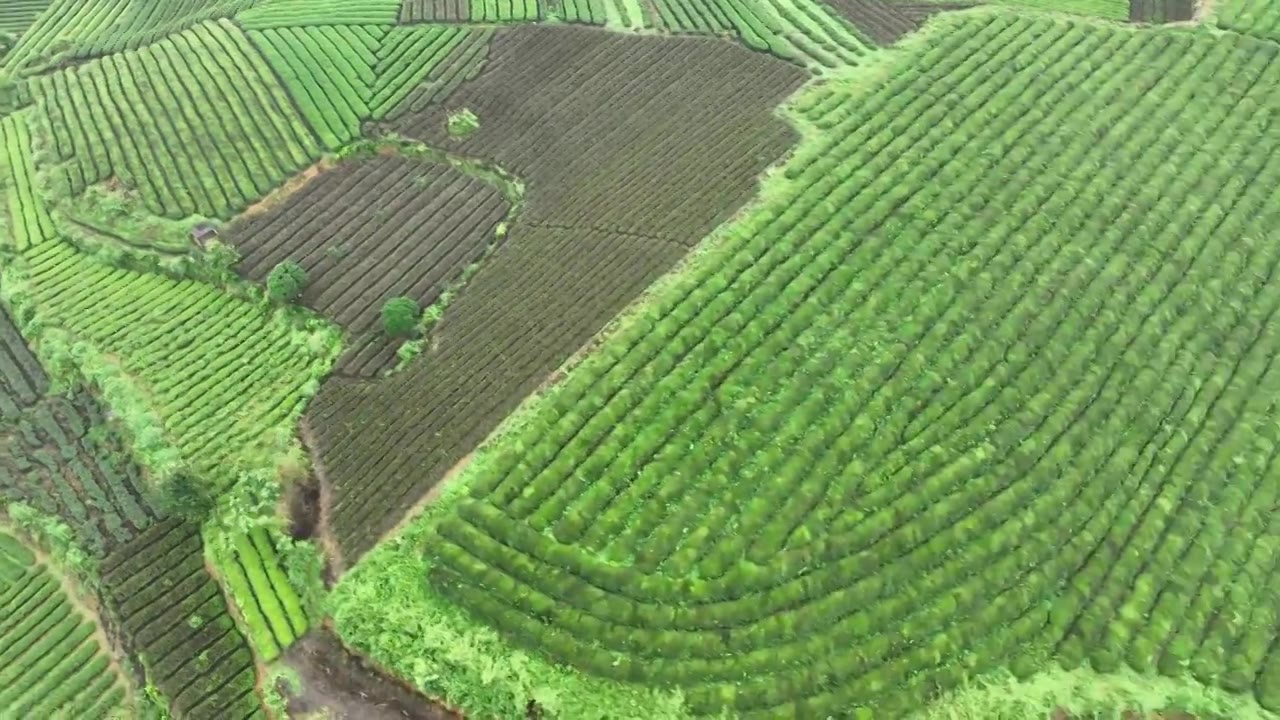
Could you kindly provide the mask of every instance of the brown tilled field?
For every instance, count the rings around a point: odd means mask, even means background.
[[[769,110],[804,80],[801,70],[770,57],[711,39],[628,36],[575,27],[524,27],[499,32],[485,72],[451,96],[446,106],[402,117],[395,126],[402,134],[491,161],[527,183],[527,202],[501,251],[493,255],[450,308],[427,350],[409,371],[372,383],[328,382],[307,415],[319,442],[316,452],[332,485],[331,526],[350,563],[527,395],[627,303],[750,197],[758,174],[794,141],[794,133]],[[444,128],[449,111],[467,107],[480,118],[480,129],[462,141],[450,138]]]
[[[882,0],[825,0],[833,9],[860,30],[871,40],[880,45],[891,45],[902,37],[918,29],[933,15],[942,11],[963,9],[972,5],[957,3],[893,3]]]
[[[497,187],[442,163],[413,158],[380,156],[344,162],[327,170],[277,206],[235,224],[227,235],[242,254],[241,270],[252,279],[263,280],[279,262],[291,260],[302,265],[310,279],[301,301],[334,319],[356,338],[338,366],[341,373],[369,377],[394,364],[397,342],[386,337],[379,325],[381,304],[395,296],[409,296],[425,307],[433,303],[451,280],[456,280],[468,265],[479,260],[495,240],[495,228],[511,207]]]

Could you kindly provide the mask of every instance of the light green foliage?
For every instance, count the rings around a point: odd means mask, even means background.
[[[86,35],[97,30],[100,17],[105,13],[118,12],[113,9],[121,4],[118,0],[41,0],[48,9],[41,15],[31,15],[31,21],[35,21],[21,37],[10,53],[4,57],[3,70],[14,74],[27,69],[37,69],[55,56],[69,54],[73,44],[72,39],[78,35]]]
[[[262,470],[241,475],[236,485],[219,498],[217,510],[202,529],[206,554],[217,569],[239,611],[249,639],[260,659],[270,663],[308,630],[309,618],[270,537],[270,528],[276,524],[275,513],[279,503],[281,488],[278,473]],[[321,566],[316,565],[305,568],[316,573],[308,580],[319,583]]]
[[[324,584],[325,558],[323,552],[315,542],[295,540],[285,533],[275,532],[268,528],[269,537],[276,549],[280,565],[284,573],[284,582],[294,590],[302,611],[301,616],[310,624],[318,623],[324,615],[323,609],[327,594]],[[282,583],[277,580],[273,580],[278,585]]]
[[[151,215],[146,208],[140,206],[137,198],[99,184],[89,187],[81,194],[65,198],[59,198],[52,214],[60,234],[69,238],[78,238],[104,245],[116,245],[126,252],[130,250],[153,251],[163,258],[189,254],[196,249],[190,232],[197,223],[211,222],[210,218],[193,217],[177,220]]]
[[[296,713],[291,714],[288,709],[288,699],[285,692],[298,696],[302,691],[302,680],[297,671],[282,663],[271,665],[267,672],[262,684],[263,703],[275,718],[292,718],[297,717]],[[328,713],[327,709],[319,712]]]
[[[500,23],[534,21],[541,19],[541,13],[538,0],[512,0],[508,3],[501,0],[469,0],[469,21],[479,23]]]
[[[51,65],[61,57],[86,58],[140,47],[204,21],[228,16],[253,4],[255,0],[121,0],[6,0],[5,7],[16,4],[14,14],[23,15],[22,7],[48,6],[48,11],[39,16],[29,32],[22,36],[11,57],[7,59],[6,68],[15,72],[32,72]],[[0,7],[0,29],[4,28],[4,9]]]
[[[326,147],[335,149],[359,136],[361,122],[370,116],[369,103],[377,77],[373,67],[376,60],[374,50],[388,32],[387,28],[376,26],[315,26],[311,27],[284,27],[248,32],[250,37],[282,79],[304,115]]]
[[[30,159],[31,135],[27,126],[25,113],[0,118],[0,153],[0,179],[3,179],[4,193],[7,202],[9,238],[0,238],[0,243],[10,243],[19,251],[28,249],[54,235],[54,224],[43,203],[37,201],[37,190],[34,171]]]
[[[250,638],[263,661],[273,660],[307,630],[308,620],[301,602],[286,576],[265,529],[257,528],[249,532],[211,540],[206,546],[223,576],[242,615]]]
[[[466,709],[469,717],[526,718],[528,701],[535,698],[548,717],[581,720],[676,720],[684,717],[678,694],[619,685],[574,672],[515,646],[450,603],[423,580],[429,569],[427,519],[448,511],[449,500],[443,499],[428,508],[428,515],[394,539],[376,548],[345,576],[330,596],[328,608],[341,639],[429,694]]]
[[[301,294],[307,283],[307,272],[296,262],[286,260],[275,266],[268,276],[266,284],[268,297],[273,301],[280,303],[292,301]]]
[[[12,45],[14,40],[22,35],[44,9],[50,4],[50,0],[6,0],[0,7],[0,32],[8,34],[8,44]]]
[[[601,25],[611,28],[636,30],[645,27],[649,20],[641,3],[636,0],[562,0],[559,15],[564,20],[568,22]]]
[[[256,6],[237,15],[237,19],[245,28],[256,29],[318,25],[340,26],[345,25],[394,25],[398,17],[401,0],[262,0]]]
[[[265,595],[268,591],[277,597],[288,625],[293,634],[299,637],[305,633],[308,625],[308,618],[300,600],[282,566],[276,550],[265,528],[258,528],[248,534],[247,539],[238,539],[237,544],[242,564],[247,566],[253,562],[255,558],[270,583],[261,590]]]
[[[291,428],[316,383],[333,361],[332,330],[325,325],[300,335],[290,322],[259,305],[229,297],[214,286],[103,266],[87,259],[61,243],[46,243],[25,258],[31,265],[26,284],[38,322],[46,328],[59,328],[107,365],[119,367],[118,381],[131,384],[163,424],[164,439],[177,448],[184,464],[219,488],[227,486],[237,470],[267,461],[291,442]]]
[[[479,119],[470,109],[464,108],[450,113],[447,120],[447,130],[450,136],[460,138],[465,137],[473,133],[479,129]]]
[[[96,576],[96,559],[88,554],[78,545],[76,533],[60,518],[43,513],[25,503],[15,502],[3,505],[3,512],[13,526],[42,547],[60,570],[70,575],[87,586],[93,586]]]
[[[983,3],[1024,9],[1067,13],[1092,16],[1121,21],[1128,20],[1130,8],[1129,0],[973,0],[974,4]],[[955,3],[950,0],[889,0],[895,3],[918,2]]]
[[[277,658],[281,652],[281,647],[254,593],[254,587],[234,553],[222,552],[220,544],[211,542],[206,544],[206,551],[217,569],[243,621],[247,638],[262,661],[269,662]]]
[[[112,711],[129,712],[125,700],[125,681],[109,663],[109,649],[100,646],[94,636],[95,622],[74,606],[53,571],[40,562],[15,537],[0,533],[0,567],[16,568],[16,574],[0,573],[0,718],[101,717]],[[20,567],[11,562],[16,555],[22,560]],[[14,507],[10,506],[10,519],[17,521],[12,513]]]
[[[384,330],[391,337],[408,337],[414,333],[418,325],[421,311],[416,301],[407,297],[395,297],[386,301],[381,311]]]
[[[812,0],[658,0],[645,4],[628,0],[564,0],[560,14],[566,21],[635,29],[646,27],[683,34],[735,35],[747,46],[820,69],[838,68],[859,63],[873,49],[850,23],[831,10],[826,4]]]
[[[1271,40],[1280,41],[1280,4],[1266,0],[1220,0],[1217,4],[1216,16],[1218,25],[1223,28]]]
[[[211,272],[214,279],[224,282],[229,282],[236,277],[235,266],[240,260],[240,253],[235,247],[215,239],[206,244],[204,259],[206,266]]]
[[[1028,720],[1034,718],[1051,718],[1055,709],[1062,708],[1072,717],[1096,720],[1136,720],[1140,717],[1159,720],[1158,712],[1168,712],[1170,717],[1183,717],[1185,713],[1198,720],[1274,720],[1275,714],[1262,709],[1251,699],[1206,686],[1186,677],[1169,678],[1140,675],[1128,669],[1102,674],[1083,667],[1070,670],[1051,668],[1024,680],[999,672],[941,698],[909,716],[907,720]]]
[[[379,47],[375,69],[377,80],[371,89],[369,105],[372,115],[376,119],[384,117],[393,109],[435,69],[472,40],[486,41],[490,33],[458,27],[438,26],[403,26],[393,28]]]
[[[384,119],[407,102],[420,103],[446,94],[479,65],[492,31],[458,26],[424,25],[386,27],[371,25],[318,26],[272,27],[248,32],[249,37],[276,70],[304,115],[325,146],[335,150],[358,138],[363,121]]]
[[[62,162],[52,170],[66,175],[65,184],[73,195],[95,183],[112,177],[137,194],[150,212],[177,219],[197,215],[229,219],[319,157],[321,147],[266,63],[241,30],[228,21],[207,22],[140,49],[112,55],[33,80],[33,92],[44,107],[51,131],[53,154]]]
[[[899,717],[932,695],[1004,667],[1026,676],[1050,664],[1190,677],[1280,710],[1280,613],[1256,598],[1280,595],[1274,449],[1280,446],[1280,344],[1276,186],[1280,181],[1280,139],[1264,120],[1280,109],[1280,46],[1237,35],[1130,29],[1086,19],[990,10],[943,16],[884,73],[832,78],[797,100],[792,110],[807,136],[782,171],[765,181],[764,200],[683,273],[660,290],[462,476],[460,495],[347,579],[334,606],[344,637],[425,685],[475,682],[416,644],[397,644],[374,629],[457,606],[519,644],[599,677],[681,691],[694,715]],[[401,586],[413,567],[426,573],[430,588]],[[393,588],[404,599],[383,609],[374,597]]]

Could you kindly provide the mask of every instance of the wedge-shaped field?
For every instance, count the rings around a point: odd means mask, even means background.
[[[743,717],[899,717],[937,693],[1003,666],[1027,673],[1051,664],[1160,673],[1220,686],[1280,711],[1280,605],[1280,465],[1280,246],[1275,237],[1280,160],[1272,119],[1280,108],[1280,46],[1237,35],[1129,29],[1082,20],[978,11],[935,18],[927,39],[870,85],[859,75],[813,88],[792,107],[807,139],[765,191],[767,199],[683,274],[661,289],[473,466],[462,498],[401,548],[403,566],[383,557],[374,567],[414,567],[425,552],[431,588],[511,640],[589,674],[681,691],[692,714]],[[424,644],[378,637],[379,620],[413,611],[341,602],[391,579],[357,569],[335,612],[344,636],[432,688],[410,665]]]
[[[369,384],[329,380],[307,412],[321,461],[333,486],[332,529],[351,559],[363,552],[526,396],[629,301],[750,196],[758,173],[787,147],[794,134],[770,111],[802,81],[799,69],[765,55],[712,39],[639,37],[561,26],[498,30],[486,71],[450,95],[447,104],[397,118],[395,128],[405,135],[498,165],[526,183],[526,202],[501,247],[488,258],[446,312],[423,355],[406,371]],[[480,129],[459,143],[446,133],[447,112],[465,106],[480,117]]]
[[[889,46],[904,36],[917,30],[933,15],[943,11],[963,9],[973,4],[934,2],[895,2],[891,0],[827,0],[827,4],[877,44]]]
[[[72,718],[90,720],[132,716],[127,697],[127,682],[111,659],[96,620],[74,604],[55,573],[12,536],[0,532],[0,718]]]
[[[492,30],[454,26],[431,26],[319,25],[313,26],[268,28],[247,33],[285,84],[304,116],[327,147],[337,147],[359,137],[363,121],[382,119],[405,103],[419,106],[445,94],[477,72],[486,55]]]
[[[119,402],[126,396],[159,420],[160,427],[149,426],[135,441],[150,448],[172,444],[180,457],[175,460],[219,487],[226,487],[242,463],[261,462],[290,441],[294,422],[334,360],[336,342],[330,327],[299,328],[261,304],[233,297],[213,285],[113,267],[90,257],[50,233],[47,214],[26,183],[33,175],[25,118],[11,115],[0,121],[0,131],[5,137],[5,183],[11,187],[27,187],[28,192],[12,192],[8,222],[15,238],[26,238],[16,263],[6,269],[7,293],[32,313],[40,335],[56,332],[93,380],[107,383],[108,400]]]
[[[102,560],[101,573],[106,606],[127,647],[140,658],[148,681],[162,692],[174,717],[196,720],[259,720],[266,717],[255,688],[255,664],[250,648],[229,614],[223,594],[206,570],[200,531],[194,524],[170,518],[155,525]]]
[[[326,170],[281,204],[265,213],[236,222],[224,235],[242,254],[241,270],[254,280],[264,280],[278,263],[288,260],[300,263],[310,278],[300,301],[337,321],[352,334],[352,341],[339,366],[341,373],[370,377],[395,364],[397,342],[387,337],[382,327],[381,308],[388,298],[410,296],[422,307],[429,306],[496,242],[495,228],[511,208],[499,188],[442,162],[406,157],[378,157],[343,162]]]
[[[227,470],[238,462],[283,441],[275,429],[289,428],[332,361],[332,345],[320,335],[309,337],[271,316],[261,305],[229,297],[213,286],[113,268],[91,261],[57,240],[31,255],[28,290],[45,326],[63,330],[75,341],[88,343],[95,356],[118,367],[163,423],[163,432],[198,474],[225,479]]]
[[[225,20],[204,23],[142,48],[112,55],[35,79],[34,88],[52,134],[52,148],[69,193],[78,193],[89,185],[112,178],[138,193],[150,213],[176,218],[195,214],[229,219],[320,156],[322,146],[267,63],[239,28]]]

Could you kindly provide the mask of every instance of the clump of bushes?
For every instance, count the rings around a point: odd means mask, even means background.
[[[401,296],[389,299],[382,308],[382,317],[384,329],[387,335],[394,338],[412,336],[416,331],[419,321],[421,310],[417,302],[410,298]]]
[[[275,266],[267,278],[267,295],[273,302],[284,303],[294,300],[302,293],[307,281],[307,272],[296,262],[286,260]]]

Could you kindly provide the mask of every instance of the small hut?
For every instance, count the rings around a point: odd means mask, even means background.
[[[217,230],[211,223],[198,223],[192,228],[191,235],[193,242],[202,250],[206,249],[209,242],[218,236]]]

